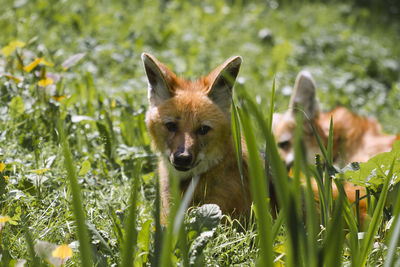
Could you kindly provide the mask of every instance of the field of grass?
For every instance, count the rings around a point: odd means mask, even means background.
[[[327,195],[320,226],[308,188],[304,189],[307,223],[301,217],[300,186],[296,183],[279,182],[277,188],[281,195],[282,211],[275,220],[267,210],[262,216],[256,209],[265,206],[265,194],[255,204],[256,213],[245,228],[232,224],[218,224],[221,216],[217,207],[207,206],[192,210],[188,217],[171,220],[175,227],[163,228],[159,226],[156,160],[143,120],[147,107],[147,83],[140,56],[142,52],[150,52],[177,73],[192,78],[205,75],[231,55],[240,55],[244,58],[236,89],[237,114],[245,130],[243,135],[249,143],[249,152],[255,154],[268,143],[267,153],[274,176],[286,178],[286,172],[278,158],[268,130],[269,109],[284,113],[297,72],[308,69],[315,78],[322,109],[328,110],[341,103],[359,114],[377,117],[386,132],[399,133],[400,83],[400,21],[368,8],[355,7],[350,4],[284,3],[273,1],[241,1],[219,0],[196,1],[162,0],[111,1],[97,0],[80,1],[0,0],[0,159],[0,244],[1,266],[20,266],[22,258],[28,261],[27,266],[53,265],[82,266],[138,266],[251,266],[268,264],[296,266],[363,266],[399,266],[400,206],[394,190],[400,171],[399,148],[381,159],[387,165],[366,184],[367,175],[352,180],[370,187],[369,212],[372,222],[360,230],[357,217],[342,197],[335,201],[329,198],[329,186],[332,173],[329,162],[330,150],[326,151],[327,166],[308,166],[299,160],[296,167],[307,175],[326,180],[320,192]],[[61,255],[50,255],[61,244],[67,244],[75,251],[69,260]],[[264,173],[256,155],[252,168]],[[276,82],[274,99],[271,103],[274,77]],[[303,152],[299,145],[298,156]],[[295,182],[300,174],[295,172]]]

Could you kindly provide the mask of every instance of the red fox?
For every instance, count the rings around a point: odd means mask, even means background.
[[[316,87],[314,81],[309,72],[303,71],[298,74],[296,79],[294,88],[289,105],[289,110],[283,114],[274,114],[273,125],[273,130],[281,155],[288,166],[292,165],[293,159],[293,139],[296,125],[295,122],[296,113],[300,111],[304,111],[305,115],[311,120],[323,142],[325,146],[328,139],[331,115],[333,119],[333,155],[335,164],[345,165],[351,162],[364,162],[379,153],[390,151],[394,142],[400,138],[400,136],[390,135],[382,133],[380,124],[374,119],[370,118],[360,117],[344,107],[337,107],[331,111],[324,113],[320,112],[318,101],[316,95]],[[314,163],[316,153],[321,154],[316,138],[309,123],[305,119],[303,129],[304,142],[308,152],[307,156],[310,163]]]
[[[148,93],[149,107],[146,117],[146,123],[153,145],[159,156],[159,162],[158,166],[161,198],[162,203],[161,216],[164,221],[168,214],[168,205],[170,196],[168,174],[174,179],[179,179],[181,192],[185,192],[193,177],[198,175],[200,179],[193,196],[193,204],[197,205],[209,203],[217,204],[224,214],[229,214],[235,218],[248,214],[251,202],[246,203],[245,198],[250,199],[250,194],[245,151],[243,151],[244,189],[243,189],[234,149],[230,122],[231,118],[230,111],[233,87],[241,65],[242,58],[238,56],[230,58],[206,76],[194,81],[179,78],[163,64],[150,54],[143,53],[142,58],[148,81]]]

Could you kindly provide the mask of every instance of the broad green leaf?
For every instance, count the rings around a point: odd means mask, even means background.
[[[190,227],[188,227],[192,230],[197,230],[195,231],[201,232],[205,230],[210,230],[217,227],[222,217],[222,213],[218,205],[212,204],[206,204],[196,208],[192,209],[189,213],[189,218],[188,223]]]
[[[393,185],[398,183],[400,178],[400,159],[400,141],[396,141],[393,146],[392,150],[390,152],[386,152],[376,155],[366,162],[360,163],[359,164],[353,163],[350,164],[343,169],[342,168],[343,178],[356,184],[360,184],[365,186],[372,187],[372,189],[375,189],[382,184],[383,184],[391,166],[393,158],[395,159],[393,169],[393,177],[389,185]],[[340,178],[340,173],[335,176]]]
[[[205,231],[203,232],[194,240],[190,249],[189,255],[189,262],[191,266],[204,266],[202,255],[202,252],[205,247],[211,239],[215,233],[215,229],[213,230]]]
[[[150,229],[152,221],[151,220],[147,220],[142,226],[142,229],[139,231],[137,239],[137,245],[139,249],[143,252],[146,252],[150,250],[151,236],[151,229]],[[147,262],[148,254],[143,254],[143,261],[146,262]]]

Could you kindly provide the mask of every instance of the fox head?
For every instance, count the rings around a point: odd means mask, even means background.
[[[303,112],[305,119],[303,123],[303,134],[306,150],[307,148],[307,158],[309,162],[314,162],[315,154],[320,152],[319,146],[309,123],[308,118],[318,129],[317,120],[320,114],[318,101],[316,95],[316,88],[315,83],[310,73],[306,71],[302,71],[297,75],[293,91],[289,104],[289,108],[287,112],[283,114],[274,114],[273,121],[273,132],[278,145],[279,151],[287,166],[291,166],[294,160],[294,148],[293,144],[296,126],[296,117],[299,112]]]
[[[161,159],[174,174],[180,178],[203,173],[214,166],[225,156],[227,143],[231,141],[230,110],[232,98],[232,90],[241,65],[242,59],[238,56],[230,58],[206,76],[195,81],[191,81],[179,78],[163,64],[150,54],[143,53],[142,58],[148,81],[148,93],[149,107],[146,117],[147,128],[152,139],[154,147],[160,155]]]

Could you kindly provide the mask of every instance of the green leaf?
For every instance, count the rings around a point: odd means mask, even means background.
[[[17,96],[11,99],[9,106],[9,113],[12,118],[16,118],[22,115],[25,111],[25,105],[23,100],[21,96]]]
[[[202,252],[205,247],[209,241],[210,241],[213,236],[215,232],[215,229],[213,230],[203,232],[193,241],[189,254],[189,261],[190,265],[199,266],[204,266],[203,261]]]
[[[90,162],[86,160],[86,161],[83,162],[80,170],[78,174],[80,176],[85,176],[89,170],[90,170],[91,166]]]
[[[222,217],[222,213],[218,205],[214,204],[205,204],[200,207],[192,209],[189,213],[189,217],[188,224],[190,230],[195,230],[199,232],[203,232],[204,231],[213,229],[217,227]]]
[[[151,233],[151,229],[150,229],[152,221],[150,220],[148,220],[142,225],[142,229],[139,231],[137,239],[137,247],[143,252],[145,252],[150,251]],[[148,254],[143,254],[143,262],[147,262]],[[137,253],[141,253],[140,251]]]
[[[343,173],[343,178],[352,182],[352,183],[359,184],[370,187],[375,190],[384,183],[392,163],[392,159],[395,158],[393,169],[393,178],[390,185],[398,184],[400,177],[399,178],[400,168],[400,141],[396,141],[393,146],[392,150],[390,152],[386,152],[376,155],[366,162],[360,163],[351,163],[342,169],[341,173]],[[338,177],[339,174],[335,176]]]

